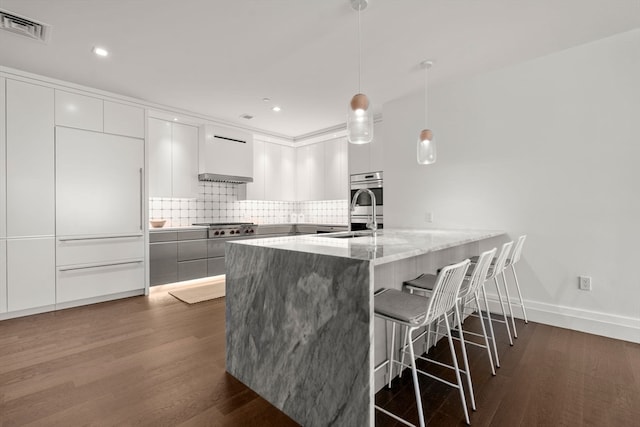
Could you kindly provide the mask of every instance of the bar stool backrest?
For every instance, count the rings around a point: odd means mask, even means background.
[[[509,253],[513,245],[513,241],[509,241],[511,242],[504,243],[499,254],[495,263],[492,270],[490,270],[491,273],[487,280],[493,279],[504,270]]]
[[[519,260],[521,256],[523,245],[527,235],[521,235],[518,239],[514,247],[513,252],[511,256],[509,264],[511,265],[514,264],[519,261]]]
[[[449,265],[443,268],[439,274],[427,307],[427,313],[422,323],[421,327],[431,323],[436,319],[448,312],[453,308],[456,302],[460,288],[464,279],[467,270],[471,261],[467,259],[458,263]]]
[[[497,251],[497,247],[482,253],[479,257],[475,267],[471,276],[462,286],[460,292],[460,297],[466,301],[466,298],[475,294],[484,282],[491,264],[491,262]]]

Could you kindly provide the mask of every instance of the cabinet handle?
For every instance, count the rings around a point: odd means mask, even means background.
[[[103,236],[83,237],[63,238],[59,238],[58,241],[63,242],[77,241],[96,240],[110,239],[129,238],[136,238],[143,237],[143,234],[130,234],[128,235],[109,235]]]
[[[143,224],[144,206],[144,190],[143,173],[143,169],[139,167],[140,193],[140,229],[142,232],[143,228]]]
[[[114,266],[134,264],[140,264],[144,261],[139,260],[137,261],[130,261],[110,263],[106,263],[88,265],[75,267],[70,267],[58,268],[58,271],[62,272],[78,270],[86,269],[101,268]]]

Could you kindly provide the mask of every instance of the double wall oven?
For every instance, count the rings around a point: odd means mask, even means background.
[[[383,228],[383,171],[350,175],[350,197],[349,201],[353,204],[353,198],[358,190],[363,189],[368,189],[374,193],[376,209],[376,221],[379,228]],[[354,209],[350,211],[350,226],[352,231],[365,230],[367,223],[371,221],[372,211],[372,201],[370,195],[366,192],[361,192],[355,203]]]

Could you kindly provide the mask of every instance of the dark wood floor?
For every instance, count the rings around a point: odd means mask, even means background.
[[[224,369],[224,299],[190,305],[182,303],[161,290],[155,290],[150,297],[139,297],[0,322],[0,426],[121,426],[134,425],[159,426],[296,426],[294,422],[226,373]],[[472,350],[472,370],[478,408],[470,417],[473,426],[635,426],[640,418],[640,345],[530,323],[519,327],[520,337],[512,348],[501,338],[500,348],[502,366],[495,377],[491,376],[484,354]],[[459,400],[454,390],[428,379],[420,379],[430,426],[464,425]],[[396,410],[404,410],[409,419],[416,417],[411,384],[406,375],[390,391],[382,390],[376,397],[378,402]],[[397,425],[379,413],[375,418],[378,426]],[[434,349],[438,357],[446,357],[445,346]]]

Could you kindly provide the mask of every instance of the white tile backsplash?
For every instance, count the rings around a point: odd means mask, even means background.
[[[348,225],[349,209],[348,200],[310,201],[296,202],[278,201],[237,200],[238,194],[237,184],[210,182],[200,182],[198,195],[197,199],[150,198],[149,208],[150,219],[167,219],[166,227],[186,226],[196,223],[219,222],[253,222],[257,224],[302,223],[344,225]]]

